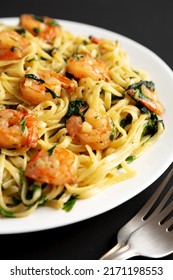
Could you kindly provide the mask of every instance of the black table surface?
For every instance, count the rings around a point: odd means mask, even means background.
[[[85,1],[79,0],[68,0],[64,1],[52,0],[16,0],[14,1],[2,1],[0,11],[0,17],[17,17],[23,13],[30,13],[38,15],[46,15],[55,18],[76,21],[102,27],[109,30],[122,34],[142,44],[152,50],[159,56],[173,69],[173,1],[168,0],[160,1],[146,1],[126,0],[122,1],[110,0],[89,0]],[[161,177],[149,187],[131,199],[119,206],[107,212],[86,220],[62,227],[43,231],[20,234],[0,235],[1,242],[5,244],[5,249],[1,255],[5,259],[32,260],[36,259],[40,260],[44,259],[65,260],[96,260],[104,253],[114,245],[116,241],[116,235],[118,231],[143,205],[167,173],[171,166],[161,176]],[[173,254],[172,254],[161,259],[166,260],[173,260]],[[132,259],[150,259],[145,257],[139,256]]]

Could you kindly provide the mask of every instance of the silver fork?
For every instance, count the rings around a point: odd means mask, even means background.
[[[104,259],[110,260],[117,260],[128,259],[134,256],[138,255],[155,258],[159,258],[169,254],[173,252],[173,201],[168,206],[164,208],[164,210],[149,222],[132,233],[126,245],[122,247],[118,250]]]
[[[173,186],[169,187],[168,189],[168,185],[170,181],[173,176],[173,169],[171,169],[171,170],[157,189],[147,202],[137,214],[125,225],[120,229],[117,235],[117,239],[118,241],[116,245],[114,247],[101,257],[101,259],[111,259],[115,257],[117,251],[117,254],[127,250],[128,247],[129,249],[129,245],[128,241],[130,237],[130,242],[133,243],[132,240],[134,240],[134,236],[137,235],[138,237],[139,232],[144,230],[145,228],[148,233],[148,228],[151,223],[151,222],[156,223],[161,216],[165,213],[166,209],[168,209],[168,208],[164,206],[167,204],[173,193]],[[171,201],[170,206],[173,210],[172,202]],[[158,231],[159,226],[156,230]],[[142,229],[139,231],[140,227]],[[134,231],[138,231],[138,233],[136,232]],[[172,242],[173,244],[173,240],[172,238]],[[129,236],[134,235],[131,237]],[[167,233],[166,230],[165,233]]]

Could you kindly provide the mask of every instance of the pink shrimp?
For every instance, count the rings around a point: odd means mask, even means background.
[[[26,74],[25,77],[21,78],[20,83],[20,88],[21,94],[25,100],[29,101],[31,104],[35,104],[35,105],[39,104],[44,101],[49,100],[53,100],[59,97],[60,97],[61,91],[61,87],[62,87],[69,91],[70,93],[75,91],[77,84],[74,80],[71,80],[66,77],[56,73],[56,72],[48,70],[40,70],[42,71],[38,71],[35,76],[35,74]]]
[[[29,42],[23,37],[15,31],[11,30],[2,30],[0,33],[0,60],[15,60],[20,59],[26,55],[28,51]]]
[[[4,109],[0,110],[0,148],[7,148],[5,149],[12,148],[19,149],[23,147],[26,147],[27,149],[35,147],[37,144],[38,139],[38,135],[37,120],[35,116],[24,107],[19,105],[17,109],[18,110],[8,109]]]
[[[79,116],[72,115],[68,120],[67,118],[66,125],[67,131],[72,138],[77,140],[83,145],[89,144],[88,145],[94,150],[101,150],[106,148],[110,144],[111,140],[112,127],[110,118],[105,114],[102,114],[90,108],[85,114],[84,117],[85,117],[85,121],[83,124],[82,118]]]
[[[78,159],[76,155],[72,152],[66,149],[62,148],[54,148],[54,147],[49,150],[41,150],[32,158],[31,159],[28,164],[25,171],[25,175],[31,179],[46,183],[57,185],[62,185],[66,183],[67,183],[71,184],[76,182],[77,178],[77,173]]]
[[[94,80],[102,80],[109,81],[110,79],[109,71],[108,67],[105,62],[99,59],[93,58],[90,54],[86,53],[82,54],[78,54],[68,60],[67,68],[67,72],[73,75],[75,78],[80,79],[88,77],[92,78]]]
[[[141,80],[139,83],[133,84],[129,86],[127,90],[127,94],[129,95],[138,102],[140,102],[140,103],[151,111],[159,115],[162,115],[164,112],[164,108],[159,99],[154,86],[153,82],[150,82]]]
[[[35,36],[37,36],[41,38],[44,41],[48,43],[52,43],[58,34],[61,28],[57,22],[53,19],[46,16],[37,16],[29,14],[24,14],[20,16],[20,26],[25,29],[27,30]]]

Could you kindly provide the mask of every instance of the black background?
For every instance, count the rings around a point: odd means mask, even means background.
[[[46,15],[55,18],[69,20],[86,23],[93,25],[99,26],[124,35],[140,43],[149,48],[159,56],[173,69],[173,1],[167,0],[163,1],[151,0],[153,1],[118,0],[98,0],[100,1],[89,0],[85,1],[73,0],[60,1],[56,0],[16,0],[12,1],[1,1],[0,13],[0,17],[17,17],[23,13],[32,13],[38,15]],[[1,244],[5,243],[5,248],[1,254],[1,258],[6,259],[55,259],[70,260],[97,259],[116,243],[116,235],[118,231],[141,207],[156,188],[159,183],[168,172],[168,169],[157,181],[141,193],[118,207],[105,213],[81,222],[59,228],[30,233],[9,235],[0,235]],[[132,259],[147,259],[149,258],[139,256]],[[173,254],[162,259],[173,259]]]

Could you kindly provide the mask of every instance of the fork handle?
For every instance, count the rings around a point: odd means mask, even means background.
[[[120,249],[122,245],[120,244],[122,243],[117,243],[116,245],[103,255],[100,259],[108,259],[106,258],[113,254]]]
[[[118,247],[117,246],[119,243],[118,244],[105,254],[101,259],[102,260],[124,260],[128,259],[137,255],[139,255],[136,251],[132,250],[128,244],[124,246],[122,246],[120,245],[119,249],[117,249]],[[115,251],[114,249],[115,247]]]

